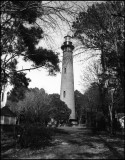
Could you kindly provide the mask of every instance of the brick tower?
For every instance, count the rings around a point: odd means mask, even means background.
[[[65,40],[62,46],[61,47],[62,51],[63,49],[63,54],[62,69],[61,82],[60,99],[66,103],[68,107],[69,108],[71,109],[71,113],[70,118],[71,121],[75,120],[76,116],[75,118],[75,109],[74,92],[74,83],[73,66],[73,59],[72,55],[74,47],[72,44],[71,40],[70,42],[71,37],[68,35],[64,37],[65,39]]]

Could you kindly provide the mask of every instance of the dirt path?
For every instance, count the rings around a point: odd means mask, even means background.
[[[13,149],[13,155],[11,152],[11,158],[22,158],[27,159],[25,158],[38,159],[124,159],[124,142],[122,139],[118,138],[111,137],[107,135],[95,135],[91,133],[91,131],[85,128],[69,127],[60,127],[60,133],[57,134],[54,139],[51,146],[47,147],[44,149],[37,150],[33,151],[27,149],[23,150],[23,149],[19,151],[15,149],[15,152]]]

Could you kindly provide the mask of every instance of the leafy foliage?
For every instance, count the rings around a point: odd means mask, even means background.
[[[86,91],[84,95],[85,95],[89,98],[88,99],[90,105],[93,109],[97,109],[97,107],[99,107],[101,103],[100,101],[100,97],[99,86],[98,87],[97,83],[92,83],[94,84],[91,84],[90,88]]]
[[[57,94],[51,94],[53,95],[49,95],[50,100],[49,104],[50,103],[51,108],[50,112],[50,116],[56,120],[58,124],[60,122],[62,122],[60,121],[67,122],[69,119],[69,117],[71,113],[71,111],[64,102],[60,100],[60,96]]]
[[[8,103],[14,112],[16,112],[20,120],[20,123],[23,124],[27,122],[28,123],[32,123],[32,124],[36,123],[40,123],[46,126],[47,126],[48,122],[50,122],[51,118],[52,118],[57,121],[58,124],[63,121],[63,122],[67,122],[69,118],[71,111],[64,102],[60,100],[60,96],[58,94],[54,94],[48,95],[45,91],[44,89],[33,88],[33,89],[26,90],[25,96],[24,99],[20,100],[18,100],[20,101],[15,103],[15,101],[13,102],[10,100],[9,99]],[[18,90],[16,90],[16,92],[17,94]],[[14,104],[15,107],[13,107],[13,103]],[[22,89],[23,91],[23,88]]]
[[[76,116],[79,122],[80,122],[82,116],[85,112],[85,106],[86,108],[85,104],[86,106],[85,100],[85,96],[82,94],[77,90],[76,89],[74,93],[75,97],[75,105],[76,115],[78,116]]]
[[[74,22],[72,27],[74,28],[74,37],[79,39],[86,48],[99,49],[101,52],[101,62],[104,74],[107,72],[110,77],[113,78],[113,73],[115,73],[115,75],[120,83],[123,90],[124,92],[124,87],[123,83],[124,79],[124,71],[125,73],[124,66],[124,53],[123,55],[124,48],[124,2],[122,1],[117,2],[113,1],[109,2],[106,2],[93,4],[93,5],[88,7],[87,11],[80,12],[78,17],[77,17],[75,22]],[[118,15],[119,13],[123,16],[114,16],[114,14]]]
[[[125,42],[124,33],[124,23],[125,13],[124,2],[122,1],[108,1],[100,3],[93,4],[93,5],[88,7],[86,11],[84,10],[80,12],[72,26],[74,30],[74,38],[76,38],[80,40],[84,46],[85,48],[90,49],[100,50],[101,51],[101,55],[100,60],[101,60],[102,72],[96,76],[98,76],[98,82],[95,82],[98,88],[96,91],[93,87],[95,86],[90,87],[86,93],[85,94],[87,95],[89,102],[89,106],[93,106],[93,107],[98,105],[101,106],[100,110],[102,110],[105,117],[110,117],[111,127],[112,128],[115,115],[115,112],[122,110],[124,93],[124,75],[125,71],[124,66],[124,40]],[[120,94],[121,96],[122,94],[121,98],[116,97]],[[121,105],[118,106],[117,103]]]
[[[27,88],[22,86],[23,87],[14,87],[11,91],[9,97],[8,95],[8,100],[12,101],[13,102],[18,102],[19,100],[23,100],[25,96],[25,91],[26,93]]]
[[[18,69],[17,71],[17,66],[18,62],[17,59],[22,56],[25,61],[26,61],[30,60],[36,68],[45,66],[49,71],[50,74],[54,74],[59,71],[59,67],[58,65],[59,63],[58,54],[57,54],[50,50],[44,49],[42,47],[38,48],[36,47],[39,42],[43,37],[43,30],[37,23],[37,19],[42,17],[43,16],[43,12],[39,9],[41,5],[41,1],[31,1],[33,2],[26,1],[28,2],[22,1],[17,2],[15,1],[7,1],[6,3],[2,0],[1,7],[1,32],[2,36],[1,43],[1,86],[7,84],[5,83],[10,83],[16,86],[18,85],[15,83],[19,83],[22,81],[28,81],[30,80],[26,78],[25,74],[22,73],[23,69],[19,71]],[[28,86],[27,83],[24,83],[26,88]],[[16,76],[16,80],[15,82],[15,78]]]
[[[18,141],[19,145],[23,148],[31,147],[29,148],[34,149],[44,147],[50,144],[50,141],[51,143],[53,133],[50,128],[47,128],[43,126],[36,124],[38,125],[28,125],[30,124],[23,126],[22,130],[20,131],[22,132],[20,137]]]
[[[23,100],[18,102],[17,105],[17,109],[20,116],[21,114],[22,119],[21,120],[22,123],[25,122],[33,123],[38,122],[44,124],[45,124],[47,118],[48,120],[49,116],[48,114],[47,116],[48,110],[48,96],[45,92],[44,90],[40,90],[37,88],[33,89],[30,89],[30,90],[26,92],[25,98]]]
[[[18,102],[18,101],[23,99],[25,97],[25,93],[28,87],[30,80],[29,78],[26,78],[26,74],[22,72],[14,72],[12,73],[11,82],[9,83],[14,84],[14,88],[10,91],[10,95],[8,96],[8,100],[10,100],[14,102]]]

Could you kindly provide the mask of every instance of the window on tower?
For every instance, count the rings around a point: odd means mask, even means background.
[[[66,73],[66,68],[64,68],[64,73]]]
[[[63,95],[64,98],[66,96],[66,92],[64,90]]]

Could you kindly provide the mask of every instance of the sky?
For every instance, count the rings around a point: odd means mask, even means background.
[[[61,61],[59,65],[60,69],[60,72],[55,75],[57,76],[49,76],[47,70],[43,68],[35,69],[36,70],[25,71],[25,73],[27,73],[26,77],[31,79],[31,82],[29,84],[29,88],[34,88],[36,87],[40,89],[40,88],[44,88],[47,93],[49,94],[56,93],[60,94],[61,77],[61,75],[62,63]],[[77,90],[81,91],[80,78],[81,73],[82,69],[82,65],[83,66],[79,60],[79,57],[75,57],[77,58],[73,58],[74,75],[74,89]],[[55,50],[60,53],[59,58],[62,61],[62,51],[61,48],[60,48],[63,43],[64,39],[64,37],[61,37],[61,38],[57,36],[56,38],[56,42],[57,40],[59,44],[59,49]],[[28,63],[21,60],[21,59],[18,61],[22,62],[18,64],[18,69],[21,69],[30,68],[32,63]],[[38,44],[41,45],[43,44]],[[73,53],[74,55],[74,52]]]
[[[26,77],[31,79],[31,81],[29,84],[29,88],[34,88],[36,87],[40,89],[41,88],[45,89],[45,91],[49,94],[56,93],[60,94],[61,76],[61,72],[60,72],[55,75],[57,76],[49,76],[47,70],[44,69],[44,68],[41,68],[37,69],[24,72],[27,73]],[[60,27],[60,29],[55,27],[55,28],[48,30],[48,28],[44,27],[45,37],[39,42],[38,46],[41,47],[49,49],[51,49],[56,52],[59,52],[59,58],[62,62],[62,54],[61,45],[63,44],[64,40],[64,36],[68,35],[66,34],[71,34],[69,26],[65,23],[60,23],[59,21]],[[82,54],[78,56],[74,56],[73,60],[74,74],[74,90],[78,90],[83,93],[85,92],[86,88],[86,86],[81,84],[81,75],[82,75],[84,71],[83,71],[88,61],[83,61],[85,56],[91,51],[85,52],[84,50],[83,54]],[[21,69],[30,68],[32,63],[22,61],[21,59],[17,60],[20,62],[18,66],[18,69]],[[72,39],[73,44],[75,47],[73,54],[74,55],[78,53],[78,50],[76,50],[77,46],[77,42],[76,42],[73,40]],[[60,67],[60,71],[61,71],[62,65],[61,61],[59,65]],[[79,1],[79,2],[83,3],[85,2]],[[92,0],[90,3],[93,3]],[[46,35],[49,35],[49,37],[47,36]],[[89,2],[87,2],[88,5]]]
[[[35,69],[36,70],[25,71],[26,75],[27,73],[26,77],[31,79],[31,81],[29,84],[29,88],[34,88],[36,87],[40,89],[41,88],[45,89],[45,91],[49,94],[56,93],[60,94],[61,80],[61,73],[62,67],[62,63],[61,61],[59,65],[60,69],[60,72],[55,75],[57,76],[49,76],[47,70],[43,68]],[[76,51],[74,49],[73,54],[73,59],[74,77],[74,90],[77,90],[81,92],[82,93],[84,93],[88,86],[85,85],[81,78],[84,73],[85,69],[86,71],[86,66],[90,64],[88,63],[93,61],[92,57],[90,60],[86,60],[87,55],[89,55],[94,52],[90,51],[83,51],[83,53],[79,55],[76,54],[80,52],[78,51],[80,50]],[[60,53],[59,58],[62,62],[62,57],[63,52],[62,52],[61,48],[60,48],[64,41],[64,37],[61,37],[61,38],[57,36],[56,39],[57,43],[59,43],[59,49],[55,50]],[[19,61],[22,63],[19,63],[18,69],[21,69],[30,68],[32,63],[28,63],[21,60]],[[38,44],[41,45],[43,44]]]

